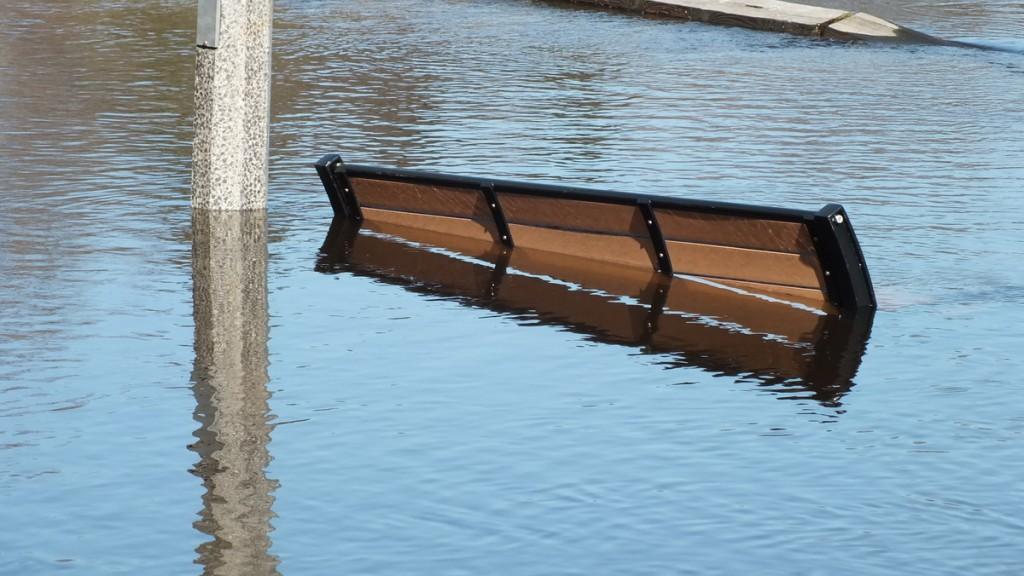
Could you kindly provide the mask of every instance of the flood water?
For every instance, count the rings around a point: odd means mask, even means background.
[[[498,0],[278,1],[276,7],[270,207],[265,216],[192,218],[189,208],[194,2],[3,1],[0,23],[0,574],[167,574],[1019,574],[1024,567],[1024,358],[1024,214],[1024,5],[1013,1],[845,2],[928,33],[1007,49],[1002,51],[838,43],[603,12],[554,2]],[[355,162],[813,209],[833,200],[845,204],[860,238],[881,305],[845,376],[827,387],[807,376],[769,377],[777,365],[747,365],[733,348],[660,349],[616,338],[597,323],[575,323],[548,297],[506,306],[417,277],[405,267],[434,260],[378,237],[379,259],[357,266],[331,250],[331,210],[311,163],[328,151]],[[588,297],[534,278],[532,287],[580,307]]]

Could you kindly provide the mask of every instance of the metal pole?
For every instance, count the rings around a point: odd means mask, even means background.
[[[198,0],[195,94],[195,108],[192,189],[192,205],[194,209],[215,210],[250,210],[266,208],[268,162],[271,47],[273,0]]]

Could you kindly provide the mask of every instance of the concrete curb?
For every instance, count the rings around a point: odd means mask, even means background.
[[[574,3],[707,23],[825,38],[885,41],[936,44],[955,44],[902,26],[866,13],[840,10],[774,0],[568,0]]]

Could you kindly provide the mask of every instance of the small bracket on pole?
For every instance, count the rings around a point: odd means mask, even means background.
[[[673,268],[666,244],[650,200],[644,199],[638,199],[637,204],[647,229],[648,233],[654,252],[656,264],[655,271],[670,277],[673,275]]]
[[[490,211],[492,215],[498,239],[505,247],[510,248],[515,247],[510,230],[501,205],[495,191],[494,185],[490,183],[486,183],[481,186],[481,191]]]
[[[216,49],[219,45],[219,40],[220,0],[199,0],[197,14],[197,32],[196,45],[203,48]]]
[[[336,216],[341,216],[356,222],[361,222],[363,218],[360,206],[345,170],[344,164],[339,154],[328,154],[321,158],[315,165]]]

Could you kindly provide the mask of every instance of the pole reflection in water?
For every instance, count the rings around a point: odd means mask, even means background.
[[[198,563],[204,567],[204,575],[277,575],[277,558],[269,553],[273,497],[277,482],[266,477],[266,468],[271,459],[268,447],[270,441],[268,371],[267,244],[265,212],[219,212],[197,211],[193,213],[193,287],[195,328],[193,386],[197,404],[194,417],[200,424],[192,449],[200,455],[193,473],[202,479],[205,489],[203,508],[194,527],[213,538],[197,547]]]
[[[344,272],[371,277],[418,292],[452,297],[465,305],[484,308],[537,322],[565,327],[596,341],[636,346],[649,353],[666,354],[668,367],[694,366],[719,374],[751,378],[789,398],[811,398],[825,406],[836,407],[851,388],[869,337],[874,311],[828,314],[782,301],[766,299],[698,280],[679,277],[671,279],[645,271],[616,269],[554,254],[519,248],[507,252],[493,245],[427,231],[375,223],[363,232],[347,221],[336,218],[322,248],[316,269],[326,273]]]

